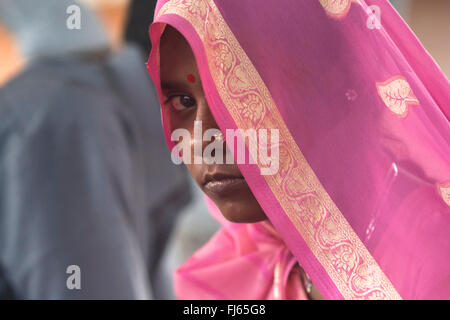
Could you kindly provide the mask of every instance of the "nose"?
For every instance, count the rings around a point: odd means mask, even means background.
[[[212,114],[206,99],[202,99],[202,100],[198,105],[196,117],[196,120],[202,122],[202,128],[203,132],[209,129],[218,129],[218,126]]]
[[[195,144],[201,143],[201,149],[202,155],[207,146],[214,140],[218,138],[216,136],[210,140],[206,139],[203,139],[205,131],[209,129],[215,129],[219,130],[219,128],[210,109],[206,99],[202,99],[202,101],[198,103],[196,116],[195,120],[200,121],[201,125],[201,137],[199,142],[197,138],[193,138],[193,144],[190,148],[194,148]],[[215,156],[214,149],[211,155]],[[223,149],[224,147],[224,140],[223,142]]]

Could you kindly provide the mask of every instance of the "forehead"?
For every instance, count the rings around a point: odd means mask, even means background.
[[[195,58],[190,46],[185,38],[175,29],[173,27],[167,26],[161,38],[160,49],[160,53],[161,79],[168,79],[184,77],[189,73],[196,74],[196,65]]]

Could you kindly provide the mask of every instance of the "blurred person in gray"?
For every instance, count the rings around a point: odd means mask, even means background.
[[[151,43],[149,35],[149,29],[150,25],[153,21],[154,14],[157,0],[134,0],[130,3],[128,12],[127,23],[125,27],[125,37],[129,43],[133,43],[139,46],[143,51],[144,55],[147,60],[151,50]]]
[[[156,270],[174,222],[182,207],[190,201],[190,184],[184,169],[173,165],[162,134],[158,101],[143,63],[146,59],[138,48],[130,44],[117,53],[111,53],[106,35],[94,14],[73,0],[24,0],[0,0],[0,21],[12,32],[28,62],[25,70],[0,89],[0,299],[150,299],[159,296],[153,285]],[[70,15],[65,10],[74,3],[81,8],[81,29],[68,29],[65,24]],[[72,265],[79,267],[79,288],[69,286]],[[154,5],[154,1],[147,1],[148,5]]]

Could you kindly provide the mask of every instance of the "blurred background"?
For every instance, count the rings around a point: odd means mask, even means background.
[[[217,222],[210,217],[206,209],[201,192],[190,178],[188,178],[192,196],[186,204],[180,207],[180,213],[174,226],[174,231],[165,237],[165,249],[160,258],[161,262],[156,266],[152,276],[154,291],[152,297],[162,299],[171,299],[175,298],[172,285],[172,274],[175,268],[206,242],[219,226]],[[448,77],[450,76],[450,0],[393,0],[391,1]],[[99,19],[107,32],[108,40],[113,52],[120,52],[126,45],[124,40],[125,26],[130,13],[128,12],[130,0],[79,0],[85,5],[92,10]],[[19,44],[0,22],[0,88],[26,68],[27,59],[19,51]],[[146,53],[138,59],[137,69],[145,70],[144,64],[147,58]],[[0,266],[0,299],[2,289],[1,264]]]

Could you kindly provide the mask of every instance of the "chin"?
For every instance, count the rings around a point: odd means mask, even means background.
[[[254,223],[264,221],[268,219],[259,204],[250,203],[231,203],[217,204],[222,214],[228,221],[236,223]]]
[[[233,215],[225,215],[224,213],[224,217],[229,221],[235,223],[254,223],[261,222],[267,220],[267,217],[262,218],[248,217],[240,217],[242,216],[237,217]]]

